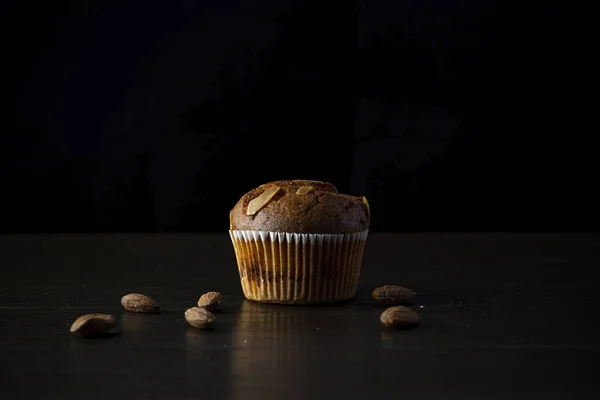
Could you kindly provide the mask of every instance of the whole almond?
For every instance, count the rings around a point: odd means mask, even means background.
[[[137,293],[132,293],[122,297],[121,303],[125,310],[132,312],[149,313],[154,313],[159,312],[160,308],[157,302],[151,298],[145,295]]]
[[[185,318],[188,323],[192,326],[196,328],[204,329],[209,328],[216,322],[216,317],[209,311],[203,308],[199,307],[192,307],[185,311]]]
[[[202,295],[197,302],[198,306],[212,312],[220,310],[220,305],[224,299],[224,297],[220,292],[211,291]]]
[[[404,306],[396,306],[387,309],[381,314],[380,319],[382,323],[386,326],[394,328],[407,328],[412,327],[419,323],[420,317],[416,312],[409,308]]]
[[[372,293],[372,298],[380,304],[391,305],[412,304],[412,301],[416,294],[415,292],[409,289],[400,286],[394,285],[385,285],[375,289]]]
[[[77,332],[84,337],[91,337],[112,335],[117,333],[118,329],[117,320],[113,315],[97,313],[91,313],[93,314],[88,314],[78,317],[70,327],[70,332],[74,333]]]

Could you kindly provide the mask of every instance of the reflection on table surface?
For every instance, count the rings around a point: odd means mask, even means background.
[[[233,329],[232,342],[236,349],[233,359],[232,371],[237,375],[247,375],[275,373],[279,370],[296,366],[301,356],[299,351],[300,347],[299,338],[305,333],[302,327],[306,325],[306,314],[291,306],[265,305],[246,300],[242,304]]]
[[[286,396],[306,390],[307,385],[316,387],[335,383],[336,379],[352,379],[360,369],[357,365],[365,350],[372,349],[377,351],[378,336],[380,328],[376,320],[365,330],[359,328],[364,319],[370,319],[373,310],[367,306],[362,308],[353,303],[323,307],[316,307],[261,304],[245,300],[239,310],[232,328],[232,374],[234,381],[234,398],[246,398],[249,389],[257,388],[261,385],[269,385],[271,394],[277,393]],[[337,360],[332,363],[332,356]]]
[[[76,235],[0,237],[0,260],[5,272],[0,280],[0,378],[7,398],[40,399],[242,399],[246,400],[393,397],[416,399],[531,398],[562,399],[597,390],[597,373],[584,365],[595,363],[598,354],[600,333],[595,318],[600,309],[593,272],[600,261],[599,235],[430,234],[416,235],[370,235],[358,299],[341,305],[312,307],[258,304],[243,299],[227,235],[155,236]],[[420,292],[417,308],[422,318],[419,327],[411,331],[392,331],[378,321],[383,308],[367,302],[372,289],[382,283],[398,283]],[[79,315],[91,312],[107,312],[119,317],[123,334],[104,340],[88,340],[68,333],[69,326]],[[194,304],[201,293],[216,288],[230,296],[211,331],[191,328],[183,317],[184,310]],[[118,299],[134,290],[156,297],[161,304],[161,314],[152,315],[125,313]]]

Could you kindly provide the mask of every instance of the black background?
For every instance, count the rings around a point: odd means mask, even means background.
[[[0,233],[73,232],[219,232],[211,235],[0,235],[0,322],[0,371],[6,375],[4,393],[18,393],[18,398],[133,398],[233,397],[290,398],[390,396],[464,398],[566,398],[589,393],[599,385],[587,362],[596,360],[600,333],[594,322],[598,313],[595,271],[600,260],[598,234],[377,234],[384,231],[597,231],[596,115],[594,78],[597,43],[587,44],[590,10],[553,2],[530,4],[486,0],[326,1],[304,0],[254,1],[10,0],[0,5],[0,57],[3,77],[0,137]],[[339,308],[264,308],[242,299],[233,250],[227,236],[229,210],[246,191],[270,180],[304,178],[332,181],[343,192],[368,196],[372,213],[371,232],[356,300]],[[382,310],[369,301],[372,289],[383,284],[399,284],[419,292],[415,308],[423,318],[417,330],[393,333],[377,321]],[[88,312],[108,312],[120,317],[124,334],[103,342],[64,340],[74,319]],[[212,334],[195,332],[181,317],[185,309],[195,304],[200,293],[215,289],[230,296]],[[156,297],[164,312],[155,316],[124,313],[118,299],[131,291]]]
[[[306,178],[331,181],[343,192],[367,196],[372,207],[372,231],[402,231],[595,230],[595,183],[593,148],[581,140],[581,117],[571,113],[575,103],[587,89],[576,82],[582,71],[572,67],[577,53],[567,34],[567,11],[549,2],[542,8],[515,8],[506,2],[454,0],[377,2],[291,0],[279,1],[91,1],[11,2],[3,6],[4,113],[0,147],[1,195],[0,232],[82,232],[227,231],[229,211],[244,192],[269,180]]]

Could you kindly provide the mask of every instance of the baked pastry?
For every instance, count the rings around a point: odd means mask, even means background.
[[[357,288],[370,221],[370,210],[366,198],[340,194],[335,186],[330,183],[310,180],[286,180],[266,183],[248,192],[239,200],[230,213],[230,234],[235,252],[243,292],[247,299],[260,302],[294,304],[323,304],[344,301],[354,297]]]

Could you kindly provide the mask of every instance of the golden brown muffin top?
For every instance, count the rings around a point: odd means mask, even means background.
[[[311,180],[281,180],[264,184],[246,193],[237,203],[230,213],[230,230],[246,230],[280,232],[307,233],[345,233],[360,232],[368,229],[370,222],[370,211],[366,198],[348,195],[339,193],[336,187],[330,183]]]

